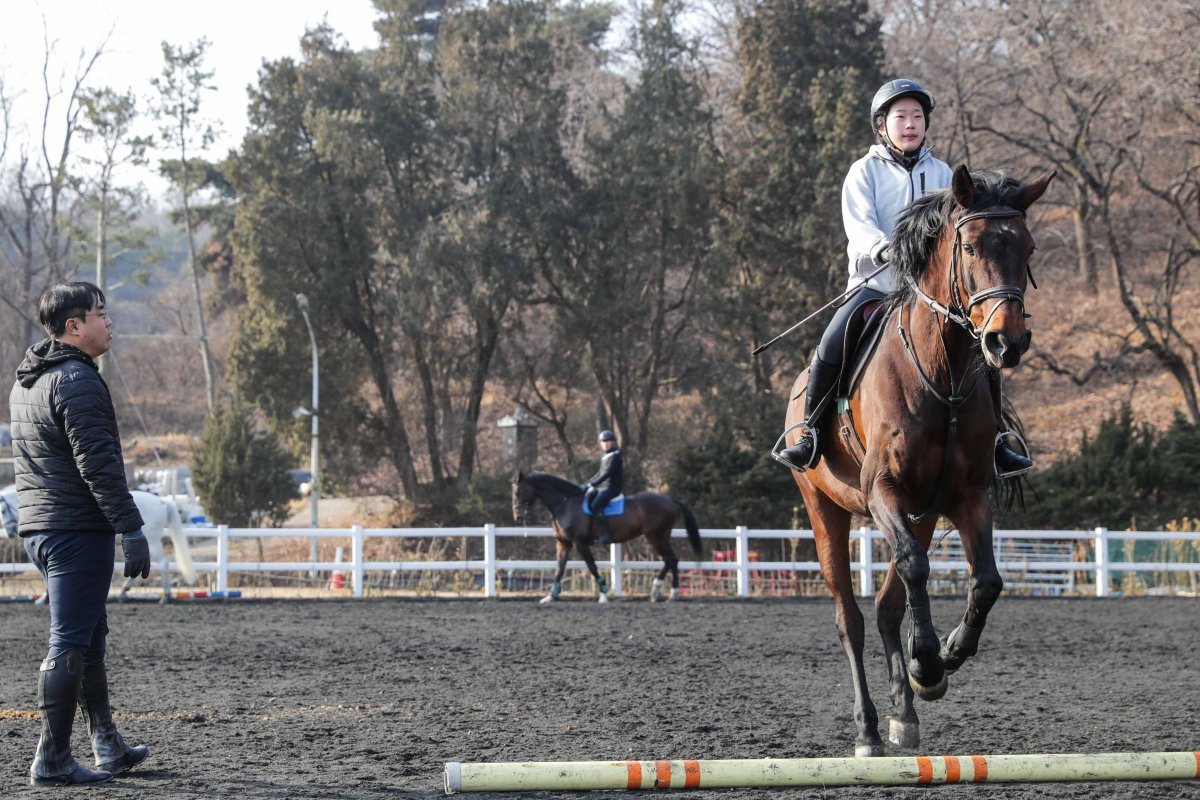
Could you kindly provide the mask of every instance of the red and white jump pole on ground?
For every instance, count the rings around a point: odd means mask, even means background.
[[[1147,753],[1051,754],[968,756],[907,756],[868,758],[840,758],[578,762],[446,763],[444,776],[447,795],[462,792],[681,789],[874,785],[909,785],[984,782],[1111,781],[1200,779],[1200,751]]]

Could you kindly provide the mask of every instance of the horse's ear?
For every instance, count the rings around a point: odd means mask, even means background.
[[[965,164],[960,164],[953,173],[952,190],[956,203],[963,208],[968,208],[972,206],[976,197],[975,185],[969,170]]]
[[[513,483],[519,483],[523,479],[524,475],[523,470],[518,469],[515,474],[513,479]]]
[[[1056,169],[1049,172],[1043,173],[1039,178],[1029,183],[1022,186],[1016,202],[1016,207],[1024,211],[1044,194],[1050,182],[1056,175]]]

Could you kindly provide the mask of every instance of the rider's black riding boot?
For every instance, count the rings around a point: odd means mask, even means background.
[[[1013,450],[1007,445],[1006,440],[1010,435],[1019,438],[1015,432],[1007,429],[1002,412],[1002,397],[1001,376],[997,370],[988,370],[989,387],[992,394],[998,434],[994,454],[996,475],[1002,478],[1019,475],[1033,468],[1034,462],[1026,456]]]
[[[131,746],[123,738],[112,719],[105,664],[86,666],[81,686],[79,702],[89,733],[97,767],[115,775],[123,773],[145,760],[150,753],[146,746]]]
[[[46,658],[40,666],[38,692],[38,705],[42,720],[42,729],[36,753],[30,769],[30,784],[35,785],[83,784],[111,780],[112,774],[107,771],[93,771],[78,763],[71,755],[70,741],[83,671],[83,656],[79,649],[69,649],[58,655]]]
[[[840,365],[827,363],[814,353],[809,369],[805,398],[805,427],[796,443],[778,453],[776,458],[792,469],[801,471],[815,465],[819,457],[819,421],[817,414],[819,404],[832,389],[840,373]]]
[[[599,533],[596,539],[596,543],[600,545],[609,545],[613,543],[613,538],[607,518],[601,513],[595,515],[595,522],[599,529]]]

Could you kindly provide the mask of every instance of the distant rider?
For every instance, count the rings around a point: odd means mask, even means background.
[[[603,545],[612,544],[613,537],[603,510],[609,501],[621,494],[623,487],[623,456],[618,446],[615,434],[609,430],[602,430],[598,437],[599,443],[604,452],[598,472],[580,487],[585,493],[585,498],[593,514],[594,519],[600,530],[596,543]]]

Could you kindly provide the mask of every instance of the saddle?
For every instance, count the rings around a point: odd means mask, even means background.
[[[625,505],[626,495],[620,494],[608,502],[603,511],[603,516],[607,517],[614,516],[619,516],[625,513]],[[586,516],[595,516],[585,496],[581,501],[583,511]]]
[[[856,314],[848,327],[844,347],[843,369],[839,379],[837,397],[837,410],[839,422],[838,432],[848,451],[861,468],[865,456],[865,445],[859,437],[854,422],[849,399],[880,341],[884,330],[883,322],[888,315],[884,312],[885,304],[883,300],[873,300],[863,305],[861,314]]]

